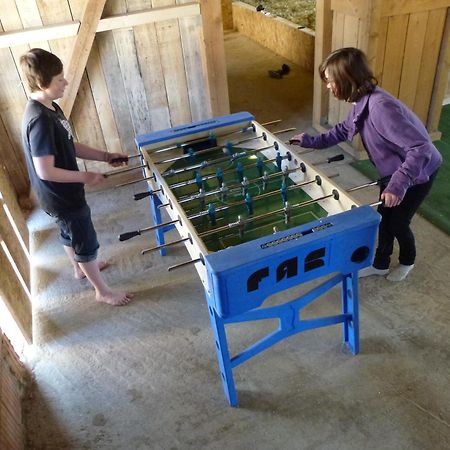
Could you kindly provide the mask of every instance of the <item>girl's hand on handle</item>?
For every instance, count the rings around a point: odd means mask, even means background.
[[[398,206],[401,202],[401,198],[393,194],[387,192],[383,192],[381,195],[381,200],[383,201],[383,205],[386,207],[393,207]]]
[[[109,163],[111,166],[116,167],[122,166],[124,165],[128,165],[128,161],[129,159],[127,154],[123,153],[111,153],[105,152],[105,162]]]
[[[303,142],[303,138],[305,133],[301,133],[301,134],[296,135],[289,139],[289,144],[294,145],[302,146]]]

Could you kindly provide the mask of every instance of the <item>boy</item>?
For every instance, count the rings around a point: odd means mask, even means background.
[[[129,158],[123,153],[110,153],[95,149],[83,144],[74,142],[70,125],[55,100],[61,98],[68,83],[64,77],[63,64],[57,56],[42,49],[35,48],[22,55],[20,62],[31,92],[23,118],[22,129],[22,139],[31,185],[43,210],[55,219],[60,229],[60,239],[74,269],[75,278],[80,279],[86,276],[95,289],[97,301],[117,306],[127,305],[132,297],[129,293],[111,290],[101,276],[100,272],[108,263],[97,261],[98,244],[89,209],[85,199],[84,185],[93,186],[101,184],[104,180],[104,175],[96,172],[79,172],[76,157],[91,160],[106,162],[113,166],[118,166]]]

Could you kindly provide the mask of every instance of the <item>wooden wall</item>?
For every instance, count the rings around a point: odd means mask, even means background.
[[[432,2],[423,0],[410,0],[406,2],[394,2],[386,0],[318,0],[318,10],[322,11],[316,28],[316,67],[327,55],[329,51],[348,46],[357,47],[365,51],[375,75],[382,87],[400,99],[417,114],[433,137],[438,137],[437,128],[448,78],[450,54],[449,43],[450,35],[449,0],[436,0]],[[346,117],[350,106],[343,102],[339,102],[331,95],[328,100],[329,106],[322,98],[325,87],[316,73],[315,76],[314,124],[319,130],[325,124],[333,125]],[[355,156],[359,157],[365,154],[357,141],[353,146]],[[317,35],[321,33],[321,41],[317,41]]]
[[[24,448],[25,444],[25,432],[22,409],[22,401],[24,394],[26,380],[27,378],[25,369],[18,359],[14,351],[9,342],[0,329],[0,448],[6,450],[20,450]]]
[[[308,72],[312,72],[314,65],[314,31],[306,28],[299,28],[299,26],[289,21],[279,17],[268,16],[256,11],[255,7],[239,1],[232,2],[234,26],[236,30],[277,54],[293,62]]]
[[[51,51],[61,58],[67,70],[81,72],[68,80],[75,84],[75,90],[66,94],[74,99],[63,99],[65,113],[69,113],[77,139],[90,145],[112,151],[135,152],[134,135],[227,113],[229,109],[220,3],[215,0],[201,0],[190,2],[186,0],[27,0],[3,0],[0,12],[0,132],[0,156],[4,162],[10,180],[19,195],[26,195],[29,187],[20,140],[20,124],[27,97],[18,66],[19,56],[32,47],[41,47]],[[100,17],[93,17],[93,11],[99,11]],[[88,39],[91,32],[93,43]],[[90,7],[84,10],[89,1]]]

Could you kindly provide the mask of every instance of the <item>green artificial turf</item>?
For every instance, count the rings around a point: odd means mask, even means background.
[[[420,214],[446,233],[450,235],[450,104],[443,107],[439,126],[439,130],[442,134],[441,139],[433,142],[441,153],[444,161],[439,171],[434,183],[431,191],[419,209]],[[375,181],[378,177],[378,173],[369,160],[355,161],[351,165],[371,179]]]

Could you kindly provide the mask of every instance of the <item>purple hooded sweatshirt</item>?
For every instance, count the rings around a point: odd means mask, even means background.
[[[407,189],[413,185],[425,183],[429,178],[440,166],[442,162],[442,156],[432,143],[426,130],[419,118],[400,101],[377,86],[372,93],[364,96],[354,105],[345,121],[336,125],[326,133],[316,136],[305,134],[302,143],[302,147],[320,149],[329,147],[346,140],[351,141],[355,135],[359,133],[371,160],[376,167],[381,177],[392,176],[384,192],[392,193],[402,199]]]

